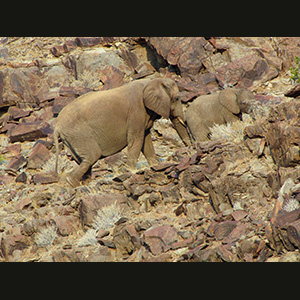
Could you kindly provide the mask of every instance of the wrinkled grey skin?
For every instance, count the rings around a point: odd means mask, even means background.
[[[170,118],[183,141],[187,145],[191,144],[184,119],[181,101],[178,98],[179,91],[175,82],[170,79],[160,78],[158,79],[143,79],[134,81],[117,88],[105,91],[91,92],[81,96],[66,106],[59,114],[54,131],[54,138],[56,146],[56,171],[57,173],[58,143],[59,136],[62,141],[71,151],[73,157],[78,164],[66,177],[67,182],[74,187],[78,186],[84,174],[91,175],[91,167],[99,158],[111,155],[120,151],[127,146],[128,150],[127,164],[130,170],[135,171],[138,158],[141,150],[145,156],[150,166],[158,163],[151,139],[150,130],[155,120],[161,117]]]
[[[228,88],[214,94],[200,96],[194,100],[187,110],[186,113],[186,122],[195,142],[209,140],[210,130],[211,127],[216,124],[220,125],[230,123],[241,119],[242,113],[251,113],[252,109],[252,106],[256,101],[253,94],[249,91],[245,89]]]

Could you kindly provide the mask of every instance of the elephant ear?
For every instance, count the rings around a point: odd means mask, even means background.
[[[168,119],[170,115],[170,110],[171,106],[170,97],[167,91],[167,87],[164,83],[163,79],[154,79],[145,87],[143,92],[144,102],[145,106],[149,109],[153,111],[162,117]]]
[[[231,89],[225,89],[219,93],[219,102],[227,109],[234,114],[238,114],[240,113],[240,109],[238,104],[237,101],[237,96],[235,92]]]

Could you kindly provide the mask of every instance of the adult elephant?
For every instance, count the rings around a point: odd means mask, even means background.
[[[187,145],[191,144],[183,115],[182,104],[178,97],[179,91],[175,82],[170,79],[160,78],[158,79],[143,79],[134,81],[117,88],[105,91],[91,92],[81,96],[66,106],[59,114],[54,131],[54,136],[56,147],[56,173],[58,160],[58,142],[59,136],[62,141],[71,151],[73,157],[78,164],[66,177],[67,182],[74,187],[78,186],[84,174],[89,174],[93,165],[99,158],[111,155],[120,151],[128,145],[128,153],[127,164],[130,170],[134,171],[141,150],[145,156],[150,166],[158,163],[151,139],[150,130],[155,120],[161,117],[170,118],[182,140]]]
[[[253,94],[246,89],[228,88],[217,93],[206,95],[202,95],[195,99],[186,111],[186,121],[192,136],[195,141],[202,141],[209,140],[210,133],[210,129],[214,124],[218,124],[218,125],[230,123],[241,119],[242,113],[251,113],[256,100]]]

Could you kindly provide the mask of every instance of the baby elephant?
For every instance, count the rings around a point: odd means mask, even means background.
[[[56,171],[57,173],[58,150],[58,141],[59,137],[70,150],[73,157],[78,164],[66,177],[67,182],[74,187],[78,186],[83,176],[91,174],[91,169],[93,165],[99,158],[111,155],[120,151],[128,145],[128,153],[127,164],[130,170],[135,170],[139,155],[142,150],[150,165],[158,163],[151,139],[150,130],[155,120],[161,117],[170,118],[176,130],[186,145],[191,144],[186,126],[183,121],[184,117],[181,102],[178,98],[179,91],[175,82],[170,79],[160,78],[158,79],[143,79],[134,81],[110,90],[91,92],[81,96],[66,106],[59,114],[54,131],[54,138],[56,146]]]
[[[215,94],[206,95],[200,96],[194,100],[187,110],[186,113],[186,120],[190,131],[195,141],[204,141],[209,139],[210,129],[215,123],[219,125],[229,123],[241,119],[241,113],[250,113],[253,107],[251,107],[255,100],[254,95],[249,91],[245,89],[227,88]]]

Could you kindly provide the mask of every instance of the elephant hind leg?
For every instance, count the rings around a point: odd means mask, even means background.
[[[204,141],[208,141],[210,136],[210,132],[209,128],[199,122],[189,122],[188,120],[188,126],[193,138],[197,142]]]
[[[76,151],[76,156],[80,158],[80,164],[73,169],[66,177],[67,182],[72,186],[75,187],[79,185],[80,185],[80,181],[83,177],[84,176],[90,176],[92,167],[97,161],[101,156],[101,150],[99,146],[95,141],[91,140],[88,142],[85,143],[87,144],[81,146],[79,151]],[[76,148],[77,147],[73,147],[73,149]]]

